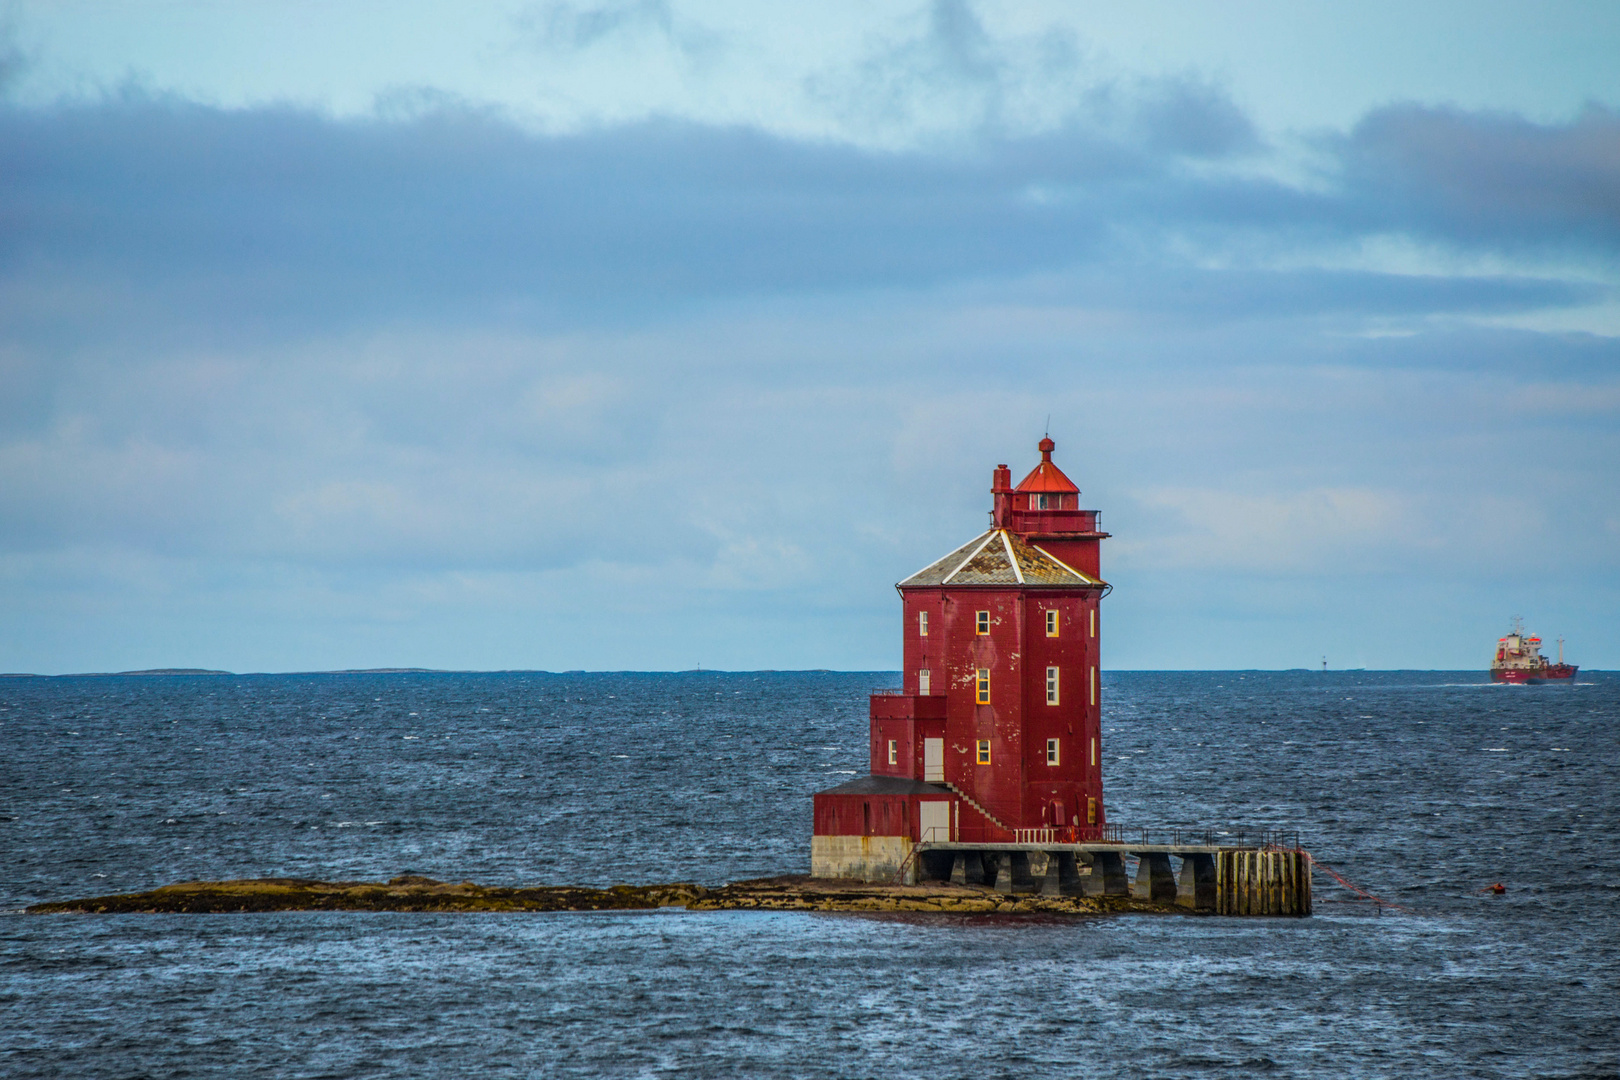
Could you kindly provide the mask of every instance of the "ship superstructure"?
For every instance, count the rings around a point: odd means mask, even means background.
[[[1499,640],[1495,656],[1490,670],[1493,682],[1529,684],[1537,684],[1550,681],[1572,682],[1578,670],[1577,666],[1564,663],[1562,638],[1558,643],[1558,661],[1553,662],[1542,656],[1540,650],[1542,639],[1526,632],[1521,617],[1513,616],[1510,633]]]

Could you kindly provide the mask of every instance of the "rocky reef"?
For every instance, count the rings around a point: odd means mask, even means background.
[[[638,886],[618,885],[603,889],[563,886],[491,887],[470,882],[448,883],[409,873],[383,882],[332,882],[295,878],[181,882],[145,892],[36,904],[26,910],[31,913],[123,914],[128,913],[226,913],[307,911],[432,912],[538,912],[642,910],[679,906],[698,911],[739,910],[819,911],[823,912],[1094,915],[1109,912],[1188,913],[1174,905],[1116,896],[1079,897],[1002,894],[988,888],[937,883],[902,886],[794,875],[748,880],[713,889],[686,883]]]
[[[485,887],[470,882],[448,883],[409,873],[383,882],[331,882],[294,878],[271,878],[177,883],[146,892],[37,904],[26,909],[30,913],[225,913],[293,911],[540,912],[650,909],[687,904],[709,891],[695,885],[620,886],[604,889],[565,887]]]
[[[693,910],[734,910],[741,909],[878,913],[903,912],[974,915],[1001,914],[1093,915],[1114,912],[1139,912],[1191,914],[1190,910],[1170,904],[1116,896],[1048,896],[1036,894],[1004,894],[987,887],[934,882],[908,886],[866,883],[854,880],[793,875],[749,880],[706,891],[686,905]]]

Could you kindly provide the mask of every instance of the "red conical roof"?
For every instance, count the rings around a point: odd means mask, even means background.
[[[1052,452],[1055,448],[1055,443],[1048,436],[1040,441],[1039,446],[1043,459],[1024,479],[1015,490],[1022,492],[1049,493],[1066,493],[1079,494],[1079,489],[1051,460]]]

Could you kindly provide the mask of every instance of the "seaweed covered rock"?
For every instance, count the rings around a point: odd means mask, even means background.
[[[39,904],[27,908],[30,913],[225,913],[295,911],[392,911],[457,912],[639,910],[685,905],[707,893],[702,887],[688,884],[641,886],[617,885],[607,889],[572,887],[487,887],[468,882],[453,884],[409,873],[385,882],[328,882],[295,878],[266,878],[210,882],[204,881],[183,882],[145,892]]]

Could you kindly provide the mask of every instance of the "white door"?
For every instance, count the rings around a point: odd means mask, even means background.
[[[942,738],[924,738],[924,782],[941,782],[945,780],[943,763],[944,755]]]
[[[945,800],[919,802],[919,835],[922,842],[947,842],[951,839],[950,832],[950,802]]]

